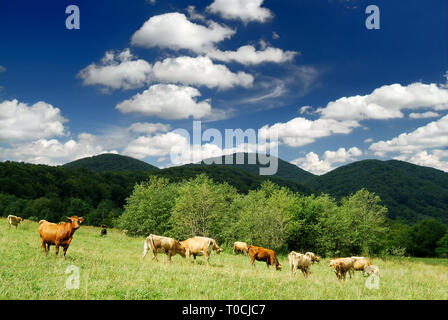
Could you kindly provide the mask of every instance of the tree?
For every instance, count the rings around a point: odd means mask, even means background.
[[[411,230],[412,242],[411,246],[410,251],[413,256],[425,257],[430,256],[434,256],[437,243],[445,234],[446,230],[446,226],[440,222],[432,218],[428,218],[420,221],[415,224]]]
[[[125,209],[123,215],[118,219],[117,224],[119,228],[128,230],[128,233],[132,235],[148,235],[152,233],[161,235],[165,235],[171,228],[170,218],[172,209],[175,203],[177,196],[177,184],[169,183],[169,180],[165,178],[152,177],[147,181],[136,185],[132,194],[126,201]]]
[[[380,198],[374,194],[369,192],[365,189],[361,189],[353,195],[342,199],[341,204],[338,209],[332,210],[324,213],[320,219],[321,226],[319,240],[321,247],[325,249],[328,254],[354,255],[359,254],[368,255],[376,252],[378,253],[382,251],[385,245],[385,237],[387,233],[387,208],[380,204]]]
[[[438,256],[445,257],[445,258],[448,257],[448,232],[437,242],[437,246],[435,250],[435,251]]]
[[[171,219],[173,228],[171,233],[175,238],[182,239],[195,236],[207,236],[215,238],[219,243],[225,240],[223,229],[228,225],[228,216],[229,208],[236,195],[236,189],[230,186],[226,183],[220,184],[214,182],[203,173],[195,178],[180,184]]]
[[[251,244],[277,250],[285,249],[285,242],[287,235],[287,230],[292,218],[292,208],[296,205],[293,193],[288,188],[280,187],[269,181],[262,183],[261,188],[256,191],[250,191],[248,195],[239,197],[235,200],[232,211],[240,212],[238,218],[233,227],[233,234],[234,240],[244,241]]]

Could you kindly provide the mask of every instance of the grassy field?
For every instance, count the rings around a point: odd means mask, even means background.
[[[203,257],[198,257],[198,262],[189,261],[179,256],[174,256],[172,264],[168,263],[165,255],[159,255],[159,263],[151,259],[152,252],[142,261],[143,238],[130,238],[115,230],[109,230],[108,237],[100,238],[100,228],[83,226],[77,231],[69,249],[65,260],[60,257],[54,258],[54,246],[46,257],[42,252],[35,222],[25,221],[20,224],[17,230],[13,227],[9,229],[6,221],[3,217],[0,221],[0,299],[161,299],[165,300],[184,299],[326,299],[448,299],[448,260],[438,259],[391,259],[381,260],[375,259],[371,262],[379,267],[382,273],[378,289],[368,289],[365,284],[366,280],[360,273],[356,273],[354,279],[349,279],[345,282],[339,282],[325,261],[313,265],[311,278],[305,280],[300,273],[295,277],[291,276],[286,255],[279,257],[283,268],[281,272],[266,268],[264,263],[256,262],[256,268],[251,268],[248,256],[234,256],[229,252],[225,252],[220,255],[212,254],[210,267],[206,265]],[[66,289],[66,281],[72,274],[65,272],[71,264],[79,268],[80,281],[78,289]]]

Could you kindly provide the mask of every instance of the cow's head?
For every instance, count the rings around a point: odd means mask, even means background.
[[[320,263],[320,259],[317,255],[314,257],[314,261],[318,263],[319,261]]]
[[[79,228],[81,223],[85,220],[84,219],[83,217],[74,216],[70,216],[72,217],[67,217],[68,222],[71,223],[73,229],[75,229],[75,230]]]
[[[222,252],[222,249],[219,247],[216,248],[216,253],[219,254]]]
[[[176,252],[181,255],[181,256],[185,258],[186,256],[186,248],[178,241],[176,241]]]
[[[275,265],[276,269],[276,270],[281,271],[282,269],[281,265],[278,261],[277,259],[276,261],[276,267]]]

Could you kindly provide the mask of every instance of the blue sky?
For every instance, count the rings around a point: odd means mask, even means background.
[[[170,153],[175,145],[182,150],[190,147],[189,142],[175,129],[185,129],[191,133],[193,120],[201,120],[203,129],[216,128],[224,135],[224,129],[253,129],[259,134],[278,133],[278,156],[316,174],[322,174],[344,164],[367,158],[398,159],[448,171],[448,40],[448,2],[440,1],[289,0],[127,1],[2,1],[0,8],[0,159],[57,165],[83,157],[106,152],[115,152],[132,156],[160,167],[171,166]],[[222,145],[204,142],[202,147],[194,150],[195,156],[202,158],[240,150],[243,146],[227,149]],[[380,30],[368,30],[365,25],[367,5],[376,5],[380,11]],[[80,29],[67,30],[65,8],[76,4],[80,11]]]

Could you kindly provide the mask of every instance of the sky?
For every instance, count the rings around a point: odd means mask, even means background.
[[[278,153],[279,157],[315,174],[323,174],[348,163],[365,159],[396,159],[448,171],[448,2],[444,0],[408,0],[239,0],[175,1],[161,0],[29,1],[0,1],[0,161],[6,160],[58,165],[89,156],[111,152],[130,156],[163,168],[239,151]],[[256,140],[224,141],[226,130],[255,131]],[[193,124],[200,125],[202,132],[215,132],[215,138],[194,139]],[[71,4],[79,8],[79,28],[69,28],[77,21],[72,10],[65,11]],[[376,5],[378,15],[365,8]],[[367,28],[370,22],[378,28]]]

